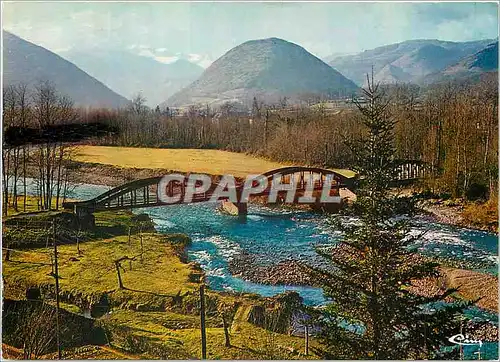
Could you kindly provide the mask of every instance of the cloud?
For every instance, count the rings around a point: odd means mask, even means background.
[[[150,49],[144,48],[138,48],[141,50],[138,53],[138,55],[148,57],[154,58],[155,56],[155,55]]]
[[[179,57],[175,56],[163,56],[165,57],[159,56],[155,56],[152,58],[162,63],[168,64],[173,63],[178,60],[179,60]]]
[[[317,56],[325,57],[333,53],[356,52],[395,42],[419,38],[435,38],[445,40],[462,41],[483,38],[493,38],[498,36],[498,5],[491,3],[260,3],[92,3],[59,2],[33,3],[14,2],[3,4],[3,27],[28,40],[52,50],[74,48],[84,49],[101,48],[148,50],[156,57],[168,58],[178,53],[186,55],[187,59],[193,54],[203,56],[192,60],[206,66],[236,45],[251,39],[278,37],[291,41],[302,46]]]

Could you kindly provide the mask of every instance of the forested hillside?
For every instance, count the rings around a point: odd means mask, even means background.
[[[348,168],[352,160],[344,143],[345,139],[353,139],[365,132],[359,122],[359,114],[347,106],[332,107],[330,103],[320,103],[309,107],[281,106],[269,107],[255,99],[251,116],[233,114],[229,105],[216,112],[207,107],[192,107],[183,115],[172,116],[171,112],[150,111],[136,101],[134,109],[118,112],[105,110],[80,115],[84,121],[104,121],[120,128],[120,135],[116,138],[94,140],[98,144],[184,148],[212,148],[257,154],[278,161],[287,161],[303,164]],[[479,83],[447,83],[424,88],[413,85],[386,86],[385,95],[390,103],[390,115],[396,122],[396,153],[398,158],[427,161],[436,171],[437,180],[431,187],[458,196],[462,195],[476,183],[490,190],[496,189],[498,150],[498,91],[496,73],[484,74]]]

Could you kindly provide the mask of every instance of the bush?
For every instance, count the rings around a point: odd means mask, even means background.
[[[480,199],[485,200],[487,199],[488,193],[488,188],[486,185],[478,183],[472,183],[468,188],[466,191],[466,198],[471,201],[480,200]]]

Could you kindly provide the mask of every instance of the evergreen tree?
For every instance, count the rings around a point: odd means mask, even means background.
[[[373,81],[373,76],[364,92],[366,102],[356,104],[363,117],[363,123],[367,131],[362,140],[348,142],[356,161],[355,170],[360,177],[360,185],[356,192],[358,198],[349,211],[356,216],[356,221],[347,225],[341,216],[335,218],[335,223],[343,233],[342,239],[331,248],[317,251],[333,265],[327,268],[310,268],[310,272],[323,287],[325,295],[333,301],[323,310],[318,320],[321,327],[320,337],[324,343],[324,357],[331,359],[397,359],[444,358],[439,353],[440,347],[448,343],[447,339],[458,332],[456,318],[468,304],[463,302],[448,304],[440,303],[457,290],[448,289],[432,296],[418,295],[412,287],[412,281],[428,277],[438,277],[437,265],[410,251],[410,247],[417,237],[409,234],[409,218],[400,218],[402,214],[413,215],[415,205],[410,198],[397,197],[390,189],[390,182],[395,179],[396,167],[393,134],[394,123],[387,111],[388,102]]]

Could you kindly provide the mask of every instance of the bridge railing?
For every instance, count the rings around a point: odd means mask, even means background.
[[[91,212],[100,210],[155,206],[159,206],[163,204],[159,198],[158,193],[158,189],[162,176],[133,181],[107,191],[100,195],[90,200],[78,202],[68,202],[64,204],[64,208],[85,208]],[[325,169],[297,166],[292,166],[283,168],[271,170],[261,175],[267,179],[267,186],[264,191],[254,195],[256,196],[269,194],[273,180],[277,174],[282,183],[295,183],[296,189],[304,191],[307,187],[307,182],[313,183],[313,190],[317,190],[322,189],[326,181],[330,178],[330,186],[334,188],[345,187],[344,181],[348,179],[344,176],[334,171]],[[168,190],[165,190],[168,196],[181,195],[181,199],[184,199],[189,175],[185,175],[183,181],[176,184],[172,182],[168,184]],[[219,184],[213,183],[211,187],[207,191],[193,194],[191,202],[195,202],[208,201]],[[242,190],[245,183],[238,181],[235,186],[237,190]],[[252,186],[256,187],[259,181],[255,180]],[[200,180],[195,186],[201,186]]]

